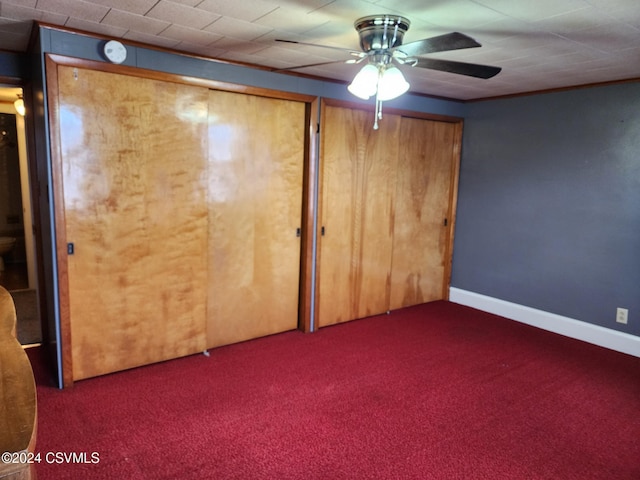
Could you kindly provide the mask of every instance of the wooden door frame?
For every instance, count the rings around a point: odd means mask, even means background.
[[[299,319],[298,328],[305,333],[313,332],[313,304],[315,296],[315,263],[314,248],[316,236],[316,220],[318,191],[319,139],[319,122],[320,106],[317,96],[307,105],[305,117],[306,126],[305,135],[305,159],[303,173],[303,195],[301,225],[301,246],[299,300]]]
[[[58,66],[66,66],[133,76],[142,78],[202,87],[212,89],[301,102],[305,104],[305,116],[307,124],[304,149],[305,153],[303,169],[303,192],[301,216],[301,257],[299,303],[299,329],[307,331],[305,326],[310,318],[311,281],[310,277],[312,256],[309,252],[312,244],[310,232],[313,228],[313,202],[315,169],[313,160],[315,156],[314,147],[316,123],[314,111],[317,115],[318,101],[317,96],[268,89],[180,75],[121,65],[117,65],[55,54],[46,54],[45,59],[47,96],[48,102],[48,121],[50,128],[49,143],[51,159],[52,184],[54,204],[53,209],[55,229],[55,257],[58,285],[57,295],[58,299],[59,329],[61,348],[61,364],[63,387],[73,386],[73,366],[71,344],[71,330],[66,228],[63,191],[62,153],[58,134],[60,127],[60,109],[58,95]]]

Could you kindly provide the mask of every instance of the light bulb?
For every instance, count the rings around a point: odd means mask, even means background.
[[[401,71],[397,67],[389,66],[383,73],[378,84],[378,100],[385,101],[395,98],[405,93],[409,89],[410,85],[405,79]]]
[[[378,68],[372,64],[367,64],[362,68],[354,78],[351,84],[346,88],[354,95],[365,100],[376,94],[377,85],[379,74]]]
[[[14,107],[19,115],[24,116],[26,112],[24,101],[22,97],[19,97],[14,103]]]

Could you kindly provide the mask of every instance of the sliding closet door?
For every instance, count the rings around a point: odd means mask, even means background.
[[[323,111],[321,164],[322,176],[321,199],[321,223],[325,234],[320,238],[319,270],[318,325],[323,326],[380,313],[388,310],[393,230],[392,212],[399,152],[398,139],[401,117],[394,115],[385,115],[378,130],[373,129],[373,113],[328,105]]]
[[[298,300],[300,269],[300,239],[297,231],[301,226],[303,169],[305,154],[305,103],[229,92],[210,91],[209,104],[209,266],[207,342],[208,348],[228,344],[296,328],[298,321]]]
[[[395,218],[393,234],[393,253],[390,310],[447,298],[450,255],[449,248],[452,233],[453,211],[452,191],[457,170],[460,135],[460,124],[403,117],[401,124],[400,147],[395,200]]]
[[[330,105],[323,109],[321,164],[320,221],[324,232],[319,241],[317,323],[320,327],[448,297],[461,124],[455,121],[444,121],[385,114],[377,131],[372,129],[372,113]]]
[[[58,66],[58,91],[49,93],[57,97],[58,137],[60,164],[55,179],[62,192],[63,220],[58,222],[59,251],[68,250],[58,258],[68,273],[68,312],[61,312],[69,317],[74,380],[190,354],[205,349],[205,338],[207,205],[206,200],[208,89],[135,77],[62,66]]]

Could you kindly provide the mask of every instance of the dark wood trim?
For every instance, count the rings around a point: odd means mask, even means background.
[[[529,96],[563,92],[584,89],[602,87],[632,83],[636,83],[640,82],[640,77],[633,78],[595,83],[569,86],[518,93],[481,98],[463,101],[466,103],[473,103],[487,101],[507,99]]]
[[[442,298],[448,301],[450,288],[452,272],[452,266],[457,205],[458,193],[459,176],[461,157],[463,126],[463,121],[456,124],[454,133],[455,137],[451,158],[451,174],[448,212],[447,217],[448,222],[447,241],[444,257],[445,261],[444,272]]]
[[[4,86],[11,86],[22,87],[24,80],[16,77],[9,77],[0,75],[0,83]]]
[[[203,87],[215,90],[220,90],[266,97],[310,103],[315,100],[316,96],[269,89],[207,79],[158,71],[123,65],[119,65],[56,54],[45,54],[46,58],[53,62],[54,64],[133,76],[167,82],[177,83]]]
[[[317,221],[316,230],[313,232],[316,238],[316,248],[315,262],[316,266],[315,273],[315,284],[316,288],[314,294],[314,332],[320,328],[319,321],[320,305],[319,307],[320,291],[319,287],[321,275],[321,250],[323,222],[323,190],[324,184],[322,159],[323,137],[326,126],[324,111],[326,111],[326,107],[330,105],[326,98],[321,98],[318,106],[319,110],[318,137],[318,152],[319,157],[317,162],[318,168],[316,173],[317,179]]]
[[[73,385],[73,365],[71,335],[67,252],[66,247],[67,242],[64,203],[62,161],[61,147],[59,137],[55,132],[60,132],[60,112],[58,98],[58,77],[57,64],[54,58],[46,56],[45,61],[46,79],[47,77],[48,119],[51,133],[49,137],[50,147],[52,183],[51,188],[54,201],[53,210],[54,216],[57,266],[58,298],[60,325],[60,337],[62,356],[62,372],[63,384],[65,388]]]
[[[383,105],[383,115],[386,113],[405,117],[438,121],[450,123],[457,123],[462,121],[462,118],[453,116],[423,112],[387,107]],[[339,107],[362,110],[369,111],[373,114],[375,111],[375,106],[374,104],[328,98],[323,98],[323,102],[325,106]]]

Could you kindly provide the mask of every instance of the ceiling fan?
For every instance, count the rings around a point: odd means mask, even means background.
[[[501,71],[500,67],[475,64],[439,59],[422,58],[421,56],[431,53],[478,47],[482,46],[473,39],[461,33],[455,32],[416,41],[403,45],[403,38],[410,26],[410,20],[401,16],[381,14],[362,17],[353,22],[360,39],[361,51],[289,40],[275,39],[281,42],[341,50],[354,57],[345,61],[336,61],[317,63],[281,69],[276,71],[292,70],[335,63],[366,63],[348,87],[349,91],[360,98],[367,99],[374,95],[376,99],[376,122],[373,127],[377,129],[377,121],[381,116],[381,102],[401,95],[409,89],[409,85],[396,65],[404,65],[441,71],[483,79],[491,78]]]

